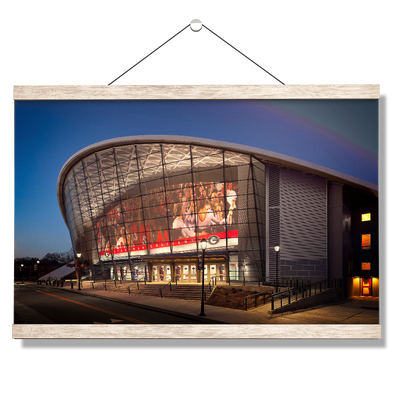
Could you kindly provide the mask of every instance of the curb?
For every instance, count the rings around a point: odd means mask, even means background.
[[[132,302],[108,297],[95,294],[86,293],[74,291],[74,290],[57,287],[52,287],[62,291],[66,291],[74,293],[81,295],[84,295],[112,301],[123,304],[137,307],[154,311],[163,312],[163,313],[175,316],[182,317],[193,320],[198,322],[202,322],[207,321],[208,324],[228,324],[228,323],[215,320],[207,318],[199,317],[193,315],[165,309],[157,307]]]

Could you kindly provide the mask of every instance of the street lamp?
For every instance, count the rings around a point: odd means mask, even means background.
[[[38,284],[39,284],[39,272],[38,270],[40,261],[38,259],[36,262],[36,265],[34,265],[34,275],[36,276]]]
[[[78,263],[78,290],[81,290],[80,283],[81,276],[81,272],[80,259],[82,254],[81,253],[77,253]]]
[[[21,282],[23,285],[23,270],[24,264],[21,264]]]
[[[205,250],[207,247],[207,243],[206,239],[203,238],[200,243],[200,246],[202,250],[202,294],[201,307],[201,311],[200,316],[205,316],[204,309],[204,278],[205,258]]]
[[[276,292],[278,292],[278,255],[280,248],[279,246],[275,246],[274,249],[276,253]]]

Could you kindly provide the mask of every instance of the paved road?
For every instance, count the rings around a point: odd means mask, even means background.
[[[164,312],[151,310],[136,306],[94,297],[56,289],[49,286],[41,286],[27,283],[27,284],[14,284],[14,324],[155,324],[193,324],[200,323],[197,319],[182,315],[176,315]],[[203,320],[201,323],[212,323],[212,321]]]

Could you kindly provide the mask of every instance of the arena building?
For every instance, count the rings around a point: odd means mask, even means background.
[[[201,272],[198,268],[201,239],[207,240],[204,264],[205,281],[215,280],[220,281],[272,282],[283,279],[315,282],[328,278],[341,278],[347,295],[379,295],[378,249],[378,186],[322,166],[280,154],[252,147],[213,140],[181,136],[132,136],[103,141],[85,148],[73,155],[64,165],[59,175],[57,189],[59,206],[70,233],[75,255],[80,254],[79,265],[84,265],[85,273],[96,279],[120,279],[158,282],[201,283]]]

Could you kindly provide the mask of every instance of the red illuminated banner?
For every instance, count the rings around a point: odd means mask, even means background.
[[[103,260],[109,260],[112,255],[116,258],[123,258],[127,257],[128,252],[137,256],[149,254],[162,254],[168,252],[190,252],[197,251],[196,236],[198,241],[206,237],[210,247],[219,248],[232,248],[238,244],[237,217],[237,208],[236,204],[238,188],[237,182],[218,183],[218,182],[189,182],[148,190],[144,196],[123,200],[107,211],[105,215],[98,220],[95,226],[95,232],[98,250]]]
[[[176,247],[183,246],[192,245],[193,249],[196,249],[196,242],[196,238],[188,238],[184,239],[179,239],[171,241],[167,241],[158,243],[153,243],[148,245],[130,246],[129,251],[131,253],[146,251],[149,247],[149,250],[169,248],[172,243],[172,247]],[[226,235],[224,231],[220,233],[210,234],[203,235],[197,239],[199,243],[203,238],[207,240],[209,247],[215,246],[220,247],[220,240],[226,240]],[[120,246],[115,248],[110,251],[103,251],[100,253],[102,257],[106,257],[111,255],[111,253],[115,255],[122,255],[128,253],[128,247],[126,246]],[[238,230],[228,231],[228,239],[238,238]]]

